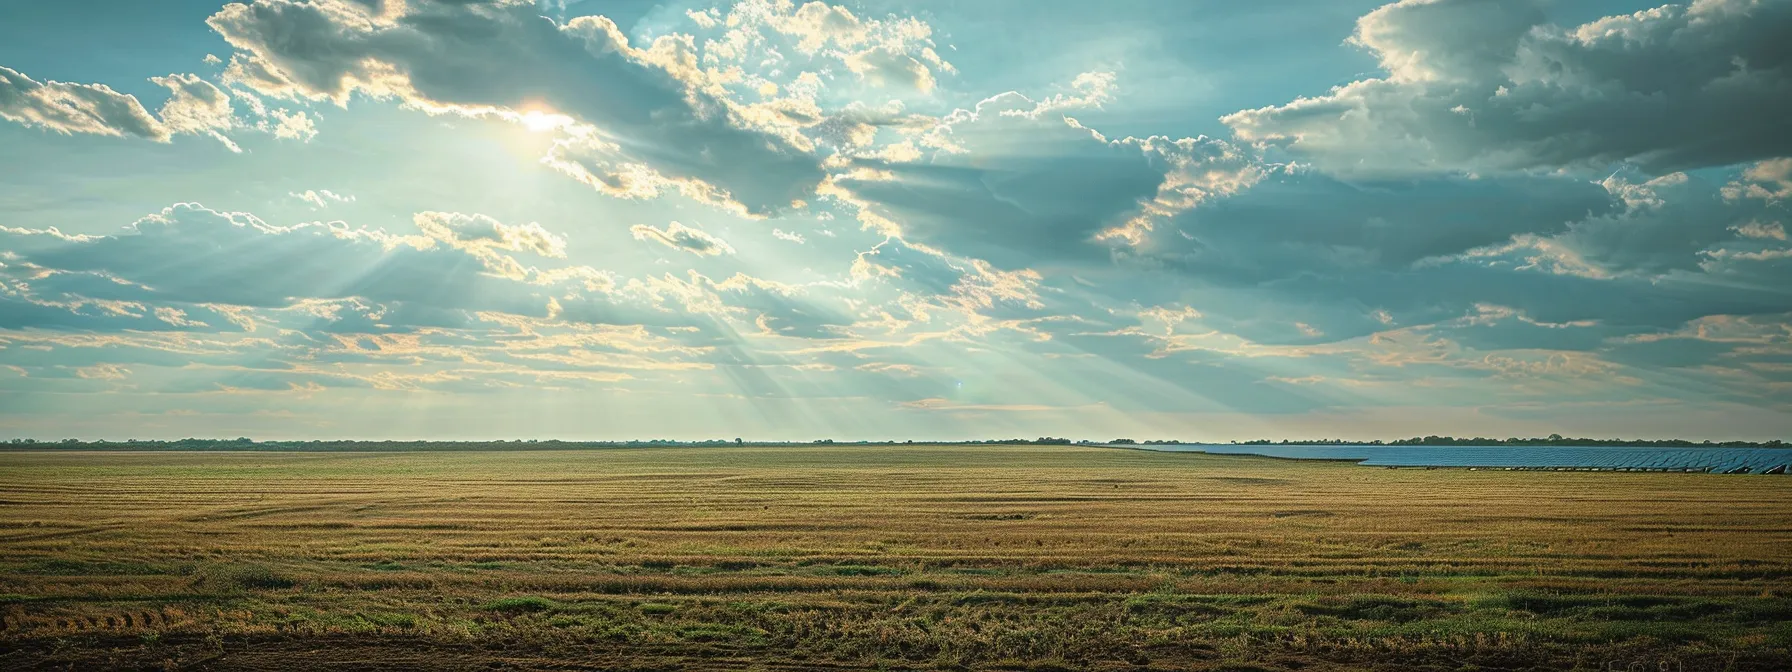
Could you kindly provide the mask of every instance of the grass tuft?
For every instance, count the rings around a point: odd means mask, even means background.
[[[547,598],[536,596],[519,596],[502,598],[485,603],[482,608],[488,611],[494,611],[506,613],[530,613],[547,611],[558,607],[555,602]]]

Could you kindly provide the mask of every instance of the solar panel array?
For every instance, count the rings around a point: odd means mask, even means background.
[[[1569,447],[1559,446],[1374,446],[1177,444],[1167,445],[1126,446],[1173,452],[1202,452],[1220,454],[1244,454],[1293,459],[1311,459],[1355,461],[1368,466],[1485,468],[1500,469],[1557,469],[1635,471],[1689,471],[1719,473],[1784,474],[1792,464],[1792,449],[1748,448]]]

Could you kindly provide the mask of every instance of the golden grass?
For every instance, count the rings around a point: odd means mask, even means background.
[[[625,665],[767,664],[908,667],[1094,667],[1343,666],[1393,658],[1521,665],[1671,663],[1693,670],[1721,655],[1734,668],[1787,669],[1792,638],[1792,479],[1679,474],[1386,470],[1339,464],[1057,446],[841,446],[778,448],[672,448],[480,453],[0,453],[0,650],[11,641],[31,663],[190,661],[241,645],[278,652],[280,642],[355,647],[517,644],[528,650]],[[419,663],[448,667],[462,651]]]

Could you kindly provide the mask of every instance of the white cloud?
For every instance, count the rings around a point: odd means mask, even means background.
[[[194,74],[175,74],[148,78],[151,82],[169,89],[170,96],[160,109],[160,118],[148,111],[134,96],[117,92],[102,84],[77,84],[51,81],[40,83],[14,70],[0,66],[0,118],[64,134],[80,133],[119,137],[130,135],[166,144],[176,134],[206,135],[217,140],[232,152],[241,152],[240,147],[224,133],[237,125],[229,94]]]
[[[75,373],[77,377],[85,379],[115,381],[127,379],[131,372],[128,368],[115,364],[103,363],[92,366],[78,368]]]
[[[229,95],[214,85],[192,74],[173,74],[163,77],[151,77],[150,81],[170,89],[171,95],[159,111],[162,121],[171,132],[209,135],[218,140],[233,152],[241,153],[240,147],[222,132],[236,125]]]
[[[1725,186],[1723,192],[1725,197],[1732,200],[1749,199],[1757,199],[1772,204],[1777,204],[1792,196],[1792,158],[1782,157],[1762,161],[1746,169],[1738,179]]]
[[[774,228],[772,233],[775,238],[799,244],[803,244],[807,241],[800,233],[792,232],[788,232],[781,229]]]
[[[723,240],[705,232],[673,221],[664,230],[648,225],[637,225],[630,227],[631,234],[638,240],[656,242],[671,248],[682,250],[702,256],[733,255],[735,250]]]
[[[270,128],[276,138],[295,140],[302,142],[308,142],[317,136],[317,131],[312,120],[305,111],[293,111],[283,108],[270,111],[272,122]]]
[[[721,21],[719,14],[719,10],[712,8],[704,11],[691,10],[687,10],[686,14],[699,28],[706,29],[711,29],[717,26]]]
[[[328,190],[307,190],[303,192],[289,192],[288,196],[299,200],[311,205],[313,209],[324,209],[335,203],[351,203],[356,200],[354,196],[337,194]]]
[[[48,81],[40,83],[12,69],[0,65],[0,118],[64,134],[78,133],[111,136],[135,136],[159,142],[169,142],[171,130],[148,112],[134,96],[117,92],[102,84],[82,84]]]
[[[536,222],[514,225],[505,224],[485,215],[436,212],[420,212],[412,220],[427,236],[444,242],[454,247],[472,252],[499,250],[515,252],[530,252],[547,258],[564,258],[566,254],[566,242],[564,238],[550,232]]]
[[[1103,104],[1112,100],[1116,77],[1113,72],[1085,72],[1073,79],[1071,85],[1075,93],[1068,95],[1061,93],[1041,100],[1031,109],[1004,110],[1002,114],[1036,117],[1048,112],[1071,109],[1099,108]]]
[[[1783,224],[1776,222],[1763,222],[1756,220],[1752,220],[1744,224],[1733,228],[1739,235],[1746,238],[1765,239],[1784,241],[1789,240]]]
[[[861,18],[846,7],[813,0],[800,5],[790,0],[744,0],[733,5],[725,16],[714,10],[707,14],[689,14],[699,28],[706,30],[725,25],[729,30],[716,39],[706,41],[702,48],[705,63],[734,64],[760,69],[784,61],[780,46],[810,59],[837,64],[872,87],[899,86],[925,93],[932,91],[941,72],[954,72],[954,67],[935,52],[931,25],[913,17]]]

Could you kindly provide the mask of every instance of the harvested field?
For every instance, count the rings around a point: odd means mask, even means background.
[[[334,453],[0,453],[0,669],[304,669],[373,661],[417,669],[571,669],[1565,669],[1781,670],[1792,668],[1792,499],[1787,480],[1688,474],[1377,470],[1344,464],[1058,446],[830,446],[490,452]]]

